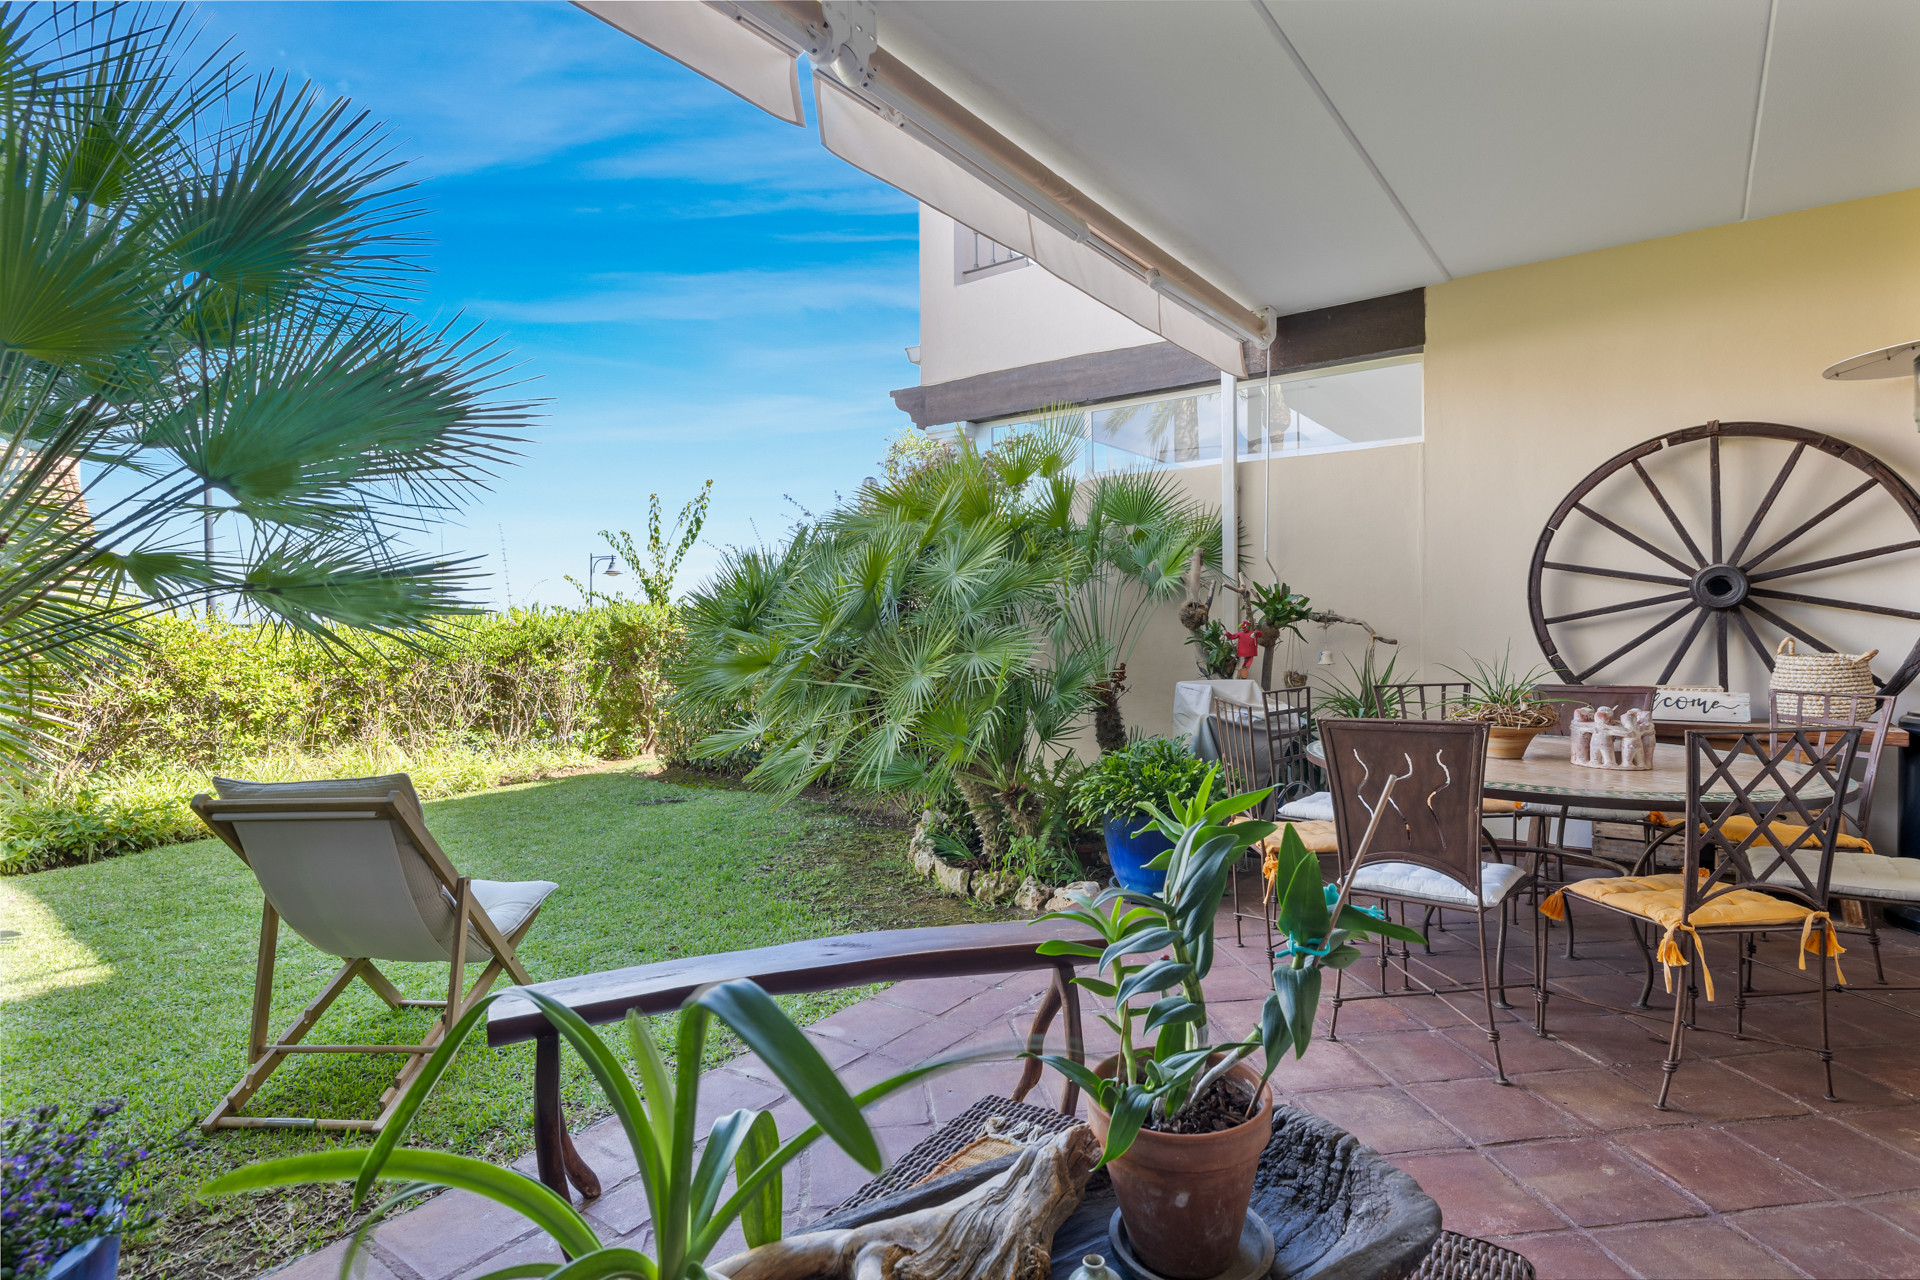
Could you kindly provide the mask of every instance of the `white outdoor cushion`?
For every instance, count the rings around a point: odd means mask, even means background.
[[[1320,791],[1300,798],[1280,807],[1278,811],[1278,818],[1299,821],[1320,821],[1331,822],[1335,820],[1333,799],[1330,792]]]
[[[1561,805],[1534,801],[1523,803],[1518,812],[1523,816],[1564,817],[1576,820],[1598,822],[1616,822],[1633,823],[1645,821],[1647,809],[1615,809],[1570,805]]]
[[[1376,893],[1471,909],[1474,905],[1471,891],[1440,872],[1411,863],[1388,861],[1364,865],[1353,878],[1352,889],[1355,896]],[[1499,903],[1514,890],[1523,875],[1521,867],[1499,862],[1482,862],[1481,867],[1481,896],[1483,905],[1492,906]]]
[[[1887,856],[1838,848],[1834,854],[1829,890],[1831,897],[1920,902],[1920,859]],[[1818,852],[1802,851],[1792,855],[1811,876],[1817,867]],[[1798,886],[1799,880],[1783,865],[1768,877],[1769,882]],[[1749,856],[1760,855],[1757,848]]]
[[[559,885],[555,882],[541,880],[522,882],[502,882],[474,879],[469,882],[473,898],[485,911],[502,935],[509,938]],[[488,957],[490,953],[470,927],[469,936],[469,955],[474,954],[474,947],[478,945],[480,957]]]

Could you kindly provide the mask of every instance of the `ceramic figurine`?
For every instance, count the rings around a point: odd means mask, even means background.
[[[1569,728],[1572,763],[1595,768],[1622,770],[1647,770],[1653,767],[1654,726],[1650,716],[1636,708],[1629,708],[1616,718],[1612,707],[1582,708],[1576,710]]]

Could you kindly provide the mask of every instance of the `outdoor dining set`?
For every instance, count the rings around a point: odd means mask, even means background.
[[[1695,727],[1680,744],[1649,742],[1634,767],[1576,759],[1593,724],[1651,723],[1652,686],[1546,685],[1535,691],[1559,718],[1512,759],[1488,750],[1489,726],[1448,717],[1465,686],[1412,682],[1378,687],[1376,703],[1399,718],[1311,718],[1311,694],[1304,688],[1265,693],[1257,704],[1215,694],[1207,730],[1226,770],[1242,789],[1274,788],[1263,809],[1320,856],[1328,880],[1424,929],[1445,928],[1447,912],[1469,916],[1480,963],[1478,980],[1462,981],[1430,966],[1406,944],[1379,946],[1374,990],[1345,991],[1343,970],[1332,995],[1332,1034],[1344,1003],[1404,995],[1478,995],[1495,1077],[1506,1084],[1496,1010],[1511,1009],[1507,933],[1516,926],[1532,938],[1535,1033],[1545,1037],[1554,1000],[1594,1001],[1554,983],[1552,953],[1576,957],[1576,927],[1625,926],[1645,961],[1644,984],[1627,1012],[1648,1010],[1657,977],[1673,995],[1669,1040],[1656,1107],[1664,1108],[1690,1032],[1726,1032],[1816,1053],[1825,1073],[1824,1097],[1834,1099],[1827,995],[1873,996],[1909,988],[1887,985],[1878,942],[1884,906],[1920,902],[1920,877],[1908,859],[1878,855],[1867,838],[1874,787],[1895,701],[1884,695],[1772,691],[1767,726]],[[1820,992],[1817,1042],[1793,1043],[1756,1035],[1747,1024],[1748,1004],[1767,995],[1806,995]],[[1794,938],[1803,981],[1762,989],[1757,939],[1774,933]],[[1841,969],[1842,935],[1863,935],[1873,955],[1873,980]],[[1731,1027],[1702,1025],[1699,996],[1734,1011]],[[1716,989],[1711,965],[1732,971]]]

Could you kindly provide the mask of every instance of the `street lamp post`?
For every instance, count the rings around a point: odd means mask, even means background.
[[[615,557],[609,553],[604,555],[589,555],[589,581],[588,586],[589,604],[593,593],[593,584],[595,572],[604,561],[605,566],[601,573],[610,578],[616,578],[623,575],[614,567]]]

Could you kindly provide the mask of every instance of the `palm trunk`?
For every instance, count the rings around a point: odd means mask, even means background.
[[[982,854],[993,868],[999,868],[1004,862],[1008,850],[1004,818],[991,785],[982,779],[962,773],[956,780],[981,839]]]
[[[1094,725],[1096,744],[1102,753],[1124,749],[1127,744],[1127,736],[1119,699],[1125,690],[1126,665],[1122,663],[1111,672],[1108,679],[1095,687],[1093,691],[1095,700]]]

